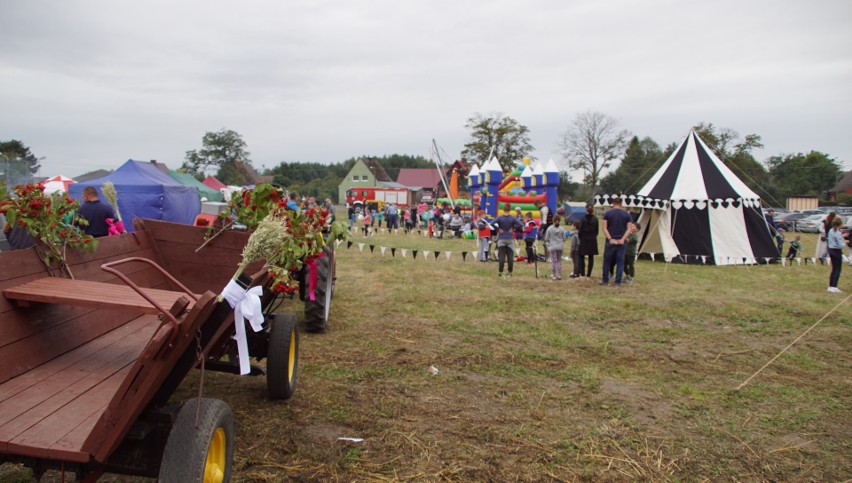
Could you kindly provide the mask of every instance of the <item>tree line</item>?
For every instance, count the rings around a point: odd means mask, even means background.
[[[649,136],[641,137],[621,128],[614,117],[595,111],[588,111],[577,115],[555,143],[561,148],[561,180],[559,195],[561,199],[588,200],[597,192],[633,194],[640,189],[678,146],[674,141],[663,147]],[[759,134],[741,135],[733,129],[716,127],[711,123],[700,122],[693,128],[709,147],[736,175],[768,204],[783,206],[787,197],[802,195],[824,197],[843,174],[841,164],[825,152],[814,151],[774,155],[760,164],[752,153],[763,146]],[[303,195],[337,200],[338,186],[359,159],[369,158],[378,160],[392,180],[396,180],[401,168],[434,168],[433,162],[421,156],[394,154],[382,156],[359,156],[332,163],[284,161],[260,174],[272,177],[273,182]],[[470,137],[460,154],[460,160],[480,165],[495,156],[504,169],[511,170],[523,158],[536,150],[530,142],[529,128],[511,117],[500,114],[474,114],[465,123]],[[187,151],[180,170],[202,179],[210,172],[225,184],[241,185],[246,183],[244,167],[252,164],[247,146],[239,133],[224,128],[219,131],[204,134],[201,149]],[[39,160],[21,140],[0,141],[0,181],[10,185],[29,181],[39,168]],[[573,172],[582,174],[582,183],[573,181]],[[852,202],[841,195],[841,202]]]

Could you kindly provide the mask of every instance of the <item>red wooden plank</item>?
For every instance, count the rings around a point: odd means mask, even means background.
[[[118,309],[137,310],[145,313],[156,314],[160,311],[134,290],[128,286],[59,278],[48,277],[29,282],[22,285],[5,289],[2,293],[6,298],[24,301]],[[184,293],[179,292],[155,289],[144,289],[145,293],[166,309],[170,308]]]
[[[42,395],[58,384],[70,385],[81,378],[101,361],[108,360],[113,357],[116,350],[123,351],[122,347],[127,344],[122,339],[152,324],[159,325],[159,320],[156,316],[147,315],[138,318],[90,342],[79,348],[54,359],[0,385],[0,427],[18,414],[13,411],[13,404],[31,407],[43,399]],[[14,403],[8,400],[14,397]]]
[[[89,315],[73,320],[44,332],[39,333],[0,348],[0,383],[8,380],[96,338],[105,333],[116,328],[139,316],[141,314],[128,311],[123,312],[110,310],[94,311]]]
[[[102,413],[116,389],[124,379],[132,366],[132,360],[122,367],[116,367],[116,372],[91,389],[82,394],[58,411],[53,413],[9,442],[6,449],[10,453],[36,457],[86,462],[90,460],[90,455],[80,450],[50,450],[54,444],[94,415]]]

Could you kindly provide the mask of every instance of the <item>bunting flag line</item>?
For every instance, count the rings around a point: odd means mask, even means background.
[[[761,265],[776,264],[781,267],[793,267],[795,262],[795,266],[808,265],[830,267],[828,263],[821,262],[818,257],[779,257],[775,258],[769,257],[761,257],[750,261],[747,257],[719,257],[720,260],[724,260],[731,265],[741,265],[747,267],[754,264]],[[430,253],[436,261],[442,253],[447,261],[452,260],[453,250],[433,250],[397,247],[390,247],[362,242],[355,242],[347,239],[345,248],[350,249],[353,245],[357,245],[359,252],[363,253],[365,245],[369,248],[370,254],[375,253],[375,248],[379,248],[381,256],[385,255],[389,247],[394,258],[398,249],[403,258],[408,258],[409,251],[415,261],[422,251],[422,259],[428,262]],[[713,257],[705,255],[689,255],[679,254],[670,256],[663,255],[662,259],[667,263],[678,262],[676,263],[691,264],[714,265]],[[460,251],[463,262],[467,262],[467,255],[471,253],[478,253],[478,246],[474,249]],[[852,264],[852,257],[843,254],[841,263]],[[651,261],[657,261],[659,257],[653,253],[645,253]],[[516,256],[520,256],[523,250],[519,246],[513,250]],[[339,247],[344,240],[335,240],[335,246]],[[474,256],[470,258],[474,261],[478,258]]]

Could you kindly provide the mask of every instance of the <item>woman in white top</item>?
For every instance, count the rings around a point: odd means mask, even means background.
[[[816,246],[815,257],[820,260],[821,264],[825,264],[826,258],[828,257],[827,244],[827,236],[833,221],[836,216],[836,212],[830,212],[820,225],[819,228],[819,235]]]

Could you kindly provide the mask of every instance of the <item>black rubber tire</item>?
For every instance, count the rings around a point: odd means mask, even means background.
[[[292,396],[296,388],[296,381],[298,365],[299,337],[295,314],[283,313],[274,315],[271,325],[267,350],[267,384],[269,397],[274,400],[286,400]]]
[[[204,398],[190,400],[183,404],[171,429],[164,450],[158,481],[165,483],[201,482],[214,481],[229,482],[233,463],[234,441],[233,414],[227,403],[217,399]],[[208,451],[215,434],[220,427],[224,431],[225,443],[225,466],[220,479],[205,479],[205,473]],[[199,400],[201,406],[199,418],[199,428],[194,427]]]
[[[306,286],[306,292],[304,302],[304,311],[305,329],[310,332],[324,332],[328,329],[328,325],[331,305],[331,301],[334,289],[334,251],[332,245],[325,248],[325,256],[317,260],[317,282],[315,290],[315,301],[310,301]],[[308,284],[310,275],[306,271],[304,284]]]

